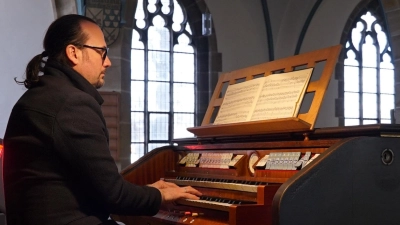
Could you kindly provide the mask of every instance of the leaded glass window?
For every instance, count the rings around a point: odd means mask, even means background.
[[[394,66],[392,62],[392,54],[387,35],[383,26],[377,19],[370,10],[360,16],[351,31],[350,36],[346,44],[345,49],[346,57],[344,61],[344,125],[361,125],[366,124],[391,123],[391,111],[394,107]]]
[[[169,145],[174,138],[193,137],[185,128],[194,126],[195,114],[195,48],[191,45],[192,33],[184,10],[176,0],[139,0],[135,14],[136,23],[132,34],[131,57],[131,155],[132,162],[158,146]]]

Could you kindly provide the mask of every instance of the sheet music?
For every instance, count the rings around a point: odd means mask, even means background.
[[[225,94],[223,103],[222,103],[217,116],[213,124],[222,124],[240,122],[248,121],[251,117],[251,113],[257,100],[259,91],[260,91],[265,80],[261,79],[255,79],[241,83],[229,85]]]
[[[262,89],[260,93],[252,116],[250,121],[274,119],[282,118],[297,117],[298,111],[312,73],[313,68],[302,70],[279,74],[275,74],[267,76]]]
[[[217,116],[213,124],[223,124],[272,119],[296,117],[302,100],[312,73],[313,68],[285,73],[271,75],[228,86],[227,90]]]

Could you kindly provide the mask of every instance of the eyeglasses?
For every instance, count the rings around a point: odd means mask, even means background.
[[[107,56],[109,49],[108,47],[99,47],[87,45],[82,45],[80,46],[90,48],[96,50],[100,50],[102,51],[101,56],[102,54],[102,58],[103,64]]]

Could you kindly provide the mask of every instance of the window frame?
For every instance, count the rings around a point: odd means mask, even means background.
[[[186,21],[190,24],[192,33],[192,43],[195,48],[195,94],[194,126],[199,126],[204,116],[213,91],[209,87],[214,87],[216,82],[217,82],[218,72],[220,72],[221,65],[220,54],[217,52],[215,32],[208,36],[202,36],[202,27],[201,20],[203,7],[206,6],[203,0],[198,1],[194,4],[191,0],[176,0],[180,5],[187,16]],[[172,144],[174,141],[172,132],[169,132],[169,144]],[[131,27],[132,31],[136,25],[134,18]],[[152,15],[148,15],[148,21],[152,20]],[[145,149],[144,154],[148,153],[151,149]],[[133,18],[136,11],[136,6],[132,16]],[[145,34],[140,37],[147,39]],[[145,131],[148,138],[148,130]],[[206,7],[203,11],[209,10]],[[130,118],[130,123],[134,122]],[[131,112],[130,107],[129,103],[129,112]],[[172,41],[176,43],[177,39]],[[171,91],[171,100],[173,94]],[[146,0],[143,2],[146,4]],[[129,88],[129,94],[130,92],[130,86]]]
[[[382,6],[379,1],[373,0],[367,0],[369,1],[364,1],[359,4],[352,13],[347,22],[340,41],[343,47],[341,55],[340,55],[336,69],[336,78],[338,81],[338,97],[336,100],[336,111],[335,113],[339,120],[339,126],[345,126],[345,87],[344,76],[345,66],[344,61],[346,58],[347,51],[346,44],[352,37],[352,31],[356,26],[361,16],[369,12],[376,18],[376,22],[379,23],[382,29],[385,33],[387,37],[387,45],[392,46],[391,41],[390,34],[388,30],[384,12]],[[362,112],[362,90],[363,89],[359,89],[360,96],[359,103],[359,115],[358,119],[360,125],[364,124],[363,120],[369,118],[364,118]],[[377,121],[378,125],[381,121],[380,114],[380,103],[377,99]],[[359,79],[362,79],[362,71],[363,67],[359,66]],[[392,65],[394,59],[392,51],[388,51],[392,60]],[[380,90],[378,88],[376,93],[378,99],[381,94]],[[379,59],[377,59],[377,69],[379,69]],[[360,65],[362,61],[358,60]],[[379,81],[377,81],[377,85],[379,85]],[[378,79],[379,77],[379,70],[378,73]],[[361,88],[361,82],[359,82]],[[396,97],[394,92],[394,98]],[[383,52],[382,55],[386,52]]]

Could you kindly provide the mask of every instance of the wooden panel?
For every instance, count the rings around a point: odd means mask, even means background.
[[[119,125],[119,118],[114,115],[115,116],[109,116],[105,117],[105,119],[107,123],[107,127],[108,129],[113,128],[117,128]]]
[[[112,117],[116,115],[117,114],[118,114],[119,109],[114,106],[118,105],[118,102],[112,102],[115,104],[111,105],[102,105],[103,116],[104,115],[106,117]],[[111,101],[115,101],[115,99],[114,99]]]
[[[281,132],[287,131],[288,132],[313,130],[317,116],[334,69],[341,49],[341,45],[331,47],[327,48],[265,63],[225,73],[220,76],[201,126],[187,129],[198,137],[213,136],[230,136],[252,134],[263,134]],[[213,117],[221,105],[224,97],[224,90],[227,86],[234,84],[241,80],[251,80],[259,76],[267,76],[279,72],[290,72],[302,67],[300,69],[313,68],[319,63],[325,63],[319,79],[314,79],[314,72],[309,85],[305,93],[315,93],[308,112],[301,113],[295,118],[290,118],[247,122],[217,125],[213,125]]]
[[[118,161],[119,155],[119,145],[120,147],[119,141],[120,131],[119,127],[120,117],[120,93],[116,92],[99,92],[104,100],[104,102],[102,105],[102,111],[106,122],[109,135],[109,148],[112,156],[114,160]]]
[[[165,171],[174,171],[178,169],[177,164],[178,161],[181,156],[179,152],[173,150],[176,150],[174,146],[166,146],[154,149],[120,172],[124,177],[124,179],[132,183],[140,185],[145,185],[153,183],[157,181],[161,178],[165,178]]]

